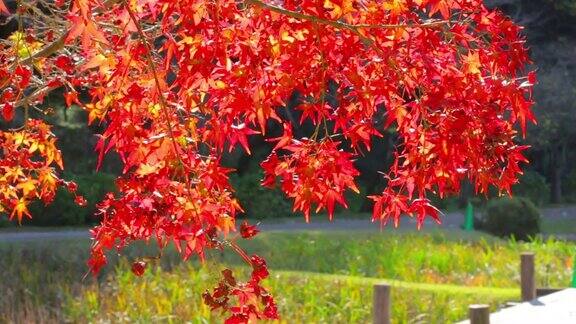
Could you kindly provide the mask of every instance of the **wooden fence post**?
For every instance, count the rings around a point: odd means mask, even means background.
[[[476,304],[474,305],[470,305],[469,308],[469,314],[470,324],[489,324],[490,322],[490,314],[489,305],[480,304]]]
[[[521,294],[523,302],[532,300],[536,298],[535,268],[535,254],[532,252],[525,252],[521,254]]]
[[[390,324],[391,320],[391,307],[390,294],[391,286],[387,284],[375,284],[373,292],[373,324]]]

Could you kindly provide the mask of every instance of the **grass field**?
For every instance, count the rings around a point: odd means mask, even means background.
[[[527,243],[504,241],[487,236],[462,234],[458,232],[400,233],[386,231],[382,233],[355,232],[351,233],[262,233],[257,239],[243,244],[250,253],[257,253],[267,258],[273,276],[267,283],[276,297],[285,322],[357,323],[370,322],[372,284],[384,280],[393,284],[393,318],[400,323],[435,323],[452,321],[465,318],[470,303],[490,303],[494,308],[506,301],[519,299],[519,252],[531,250],[537,253],[537,276],[539,286],[569,286],[576,244],[552,240]],[[209,275],[225,264],[243,271],[241,261],[229,253],[211,255],[208,262],[202,266],[195,262],[181,263],[174,251],[169,251],[159,266],[139,278],[132,275],[125,261],[115,259],[99,278],[81,279],[86,271],[85,262],[89,241],[71,239],[48,242],[0,243],[0,270],[4,279],[0,282],[0,321],[37,322],[88,322],[108,321],[115,322],[178,322],[209,323],[216,319],[201,302],[200,293],[213,285],[214,280]],[[127,258],[153,254],[153,248],[140,244],[126,251]]]
[[[212,313],[203,305],[198,297],[203,290],[210,287],[211,280],[206,271],[188,265],[179,267],[169,273],[161,271],[151,271],[143,278],[136,278],[122,267],[118,269],[115,283],[96,289],[92,288],[83,292],[82,297],[72,300],[66,307],[66,317],[78,322],[95,321],[106,321],[117,322],[125,319],[130,321],[149,322],[171,319],[175,322],[213,323],[218,318],[217,314]],[[383,280],[371,278],[299,272],[276,271],[267,283],[271,290],[276,296],[285,323],[367,323],[371,321],[372,285]],[[504,301],[517,298],[519,293],[517,289],[474,289],[467,287],[421,284],[393,281],[393,318],[398,322],[404,323],[418,321],[438,323],[452,322],[465,316],[468,304],[481,300],[496,307]]]

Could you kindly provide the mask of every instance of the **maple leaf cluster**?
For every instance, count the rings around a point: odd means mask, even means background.
[[[275,151],[262,164],[265,174],[262,185],[274,188],[276,176],[281,179],[281,189],[289,197],[294,199],[294,211],[302,211],[309,222],[311,206],[316,205],[316,212],[326,209],[330,219],[332,219],[336,202],[347,208],[344,196],[345,190],[350,189],[358,193],[359,191],[354,182],[354,177],[359,175],[351,160],[352,154],[338,149],[338,142],[327,140],[319,143],[315,141],[304,140],[300,141],[291,140],[291,144],[281,148],[292,153],[279,158]]]
[[[249,260],[252,265],[252,270],[251,279],[245,283],[238,282],[230,269],[226,269],[222,271],[222,278],[212,292],[207,291],[203,294],[204,302],[214,310],[229,310],[231,314],[224,323],[228,324],[246,323],[254,319],[279,319],[276,303],[273,298],[264,287],[261,286],[261,281],[269,276],[266,263],[263,259],[256,255],[252,255]],[[238,306],[229,306],[230,298],[234,297],[243,302]]]
[[[73,194],[78,205],[85,205],[86,203],[83,197],[76,194],[77,186],[74,182],[67,182],[59,178],[56,173],[55,166],[62,169],[63,165],[60,151],[56,148],[54,135],[47,124],[39,120],[29,120],[25,128],[19,131],[5,132],[0,130],[0,212],[10,212],[10,219],[16,217],[20,223],[24,216],[31,217],[27,207],[30,202],[38,199],[47,204],[52,202],[59,186],[66,188]]]
[[[203,297],[212,308],[229,311],[231,323],[278,317],[273,299],[260,284],[267,275],[266,263],[257,256],[249,257],[236,243],[236,238],[251,238],[259,232],[250,224],[240,226],[240,236],[229,233],[236,231],[235,216],[242,210],[227,176],[231,171],[220,164],[223,154],[239,146],[250,154],[250,137],[261,136],[277,144],[263,164],[265,186],[278,186],[309,219],[310,212],[326,210],[331,219],[336,205],[346,206],[344,195],[347,190],[358,192],[355,179],[359,174],[353,163],[388,131],[398,138],[391,169],[382,171],[387,185],[382,193],[369,196],[374,202],[373,221],[398,223],[403,215],[415,217],[420,227],[428,216],[440,222],[439,212],[427,198],[432,194],[443,196],[459,192],[462,180],[472,181],[478,193],[486,193],[491,185],[504,193],[517,181],[526,148],[517,144],[518,128],[524,134],[527,122],[535,122],[531,109],[535,74],[526,70],[529,59],[520,28],[498,11],[487,9],[481,0],[245,0],[106,0],[71,0],[45,4],[59,19],[33,20],[38,11],[19,1],[19,14],[30,16],[31,22],[0,47],[0,109],[5,120],[11,120],[18,109],[38,108],[47,93],[61,88],[67,105],[77,104],[87,111],[89,123],[99,123],[105,128],[96,147],[101,160],[111,149],[120,155],[125,168],[117,182],[118,192],[108,194],[97,209],[102,222],[91,231],[94,239],[89,266],[95,274],[106,262],[106,250],[120,249],[134,241],[154,239],[161,248],[172,242],[184,258],[205,256],[205,249],[233,248],[253,270],[248,281],[240,284],[228,270],[216,289]],[[28,120],[26,129],[2,132],[3,161],[1,208],[20,219],[30,198],[41,198],[48,202],[55,188],[37,169],[57,161],[52,139],[40,136],[40,122]],[[13,138],[30,136],[45,147],[42,165],[30,157],[34,143],[24,144]],[[292,130],[304,123],[312,124],[315,132],[295,138]],[[146,261],[135,261],[132,272],[141,276],[146,268]],[[270,128],[285,130],[281,137],[269,138]],[[287,104],[296,92],[299,99],[296,106]],[[47,25],[46,21],[62,21],[56,26]],[[17,171],[18,162],[29,160]]]

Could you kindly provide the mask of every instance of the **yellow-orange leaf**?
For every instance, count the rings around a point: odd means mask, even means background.
[[[34,192],[36,188],[36,180],[30,179],[19,183],[17,186],[17,188],[22,190],[24,198],[25,197],[29,196],[29,194]]]
[[[471,53],[466,56],[465,55],[464,62],[466,67],[466,71],[471,74],[480,74],[481,72],[479,68],[481,67],[480,59],[479,55],[476,51],[475,53]]]
[[[136,174],[140,176],[144,176],[155,173],[160,169],[164,167],[164,162],[162,161],[160,162],[152,165],[148,164],[141,164],[137,170],[136,169]]]
[[[25,215],[29,218],[31,218],[31,216],[28,210],[27,206],[27,202],[24,198],[20,198],[14,208],[10,216],[10,220],[12,220],[16,214],[19,223],[21,223],[21,221],[23,217],[23,215]]]

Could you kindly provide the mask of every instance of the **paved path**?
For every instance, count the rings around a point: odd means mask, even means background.
[[[341,231],[356,230],[379,231],[380,227],[378,223],[372,223],[368,215],[364,218],[356,218],[352,219],[336,215],[334,221],[330,222],[325,219],[314,219],[311,223],[306,224],[301,217],[295,217],[291,219],[280,222],[272,220],[262,220],[259,227],[263,231],[328,231],[337,230]],[[89,238],[89,234],[88,230],[64,230],[42,231],[27,231],[24,226],[22,231],[8,232],[0,232],[0,242],[13,241],[51,239]],[[431,220],[427,220],[424,225],[424,229],[459,229],[464,219],[463,213],[458,212],[446,214],[443,218],[443,222],[440,226]],[[576,219],[576,206],[549,208],[542,210],[543,217],[555,220]],[[404,217],[400,225],[400,229],[416,229],[416,221],[410,218]],[[576,232],[572,235],[563,235],[562,237],[576,240]]]
[[[562,291],[535,299],[531,301],[519,304],[519,305],[504,309],[490,315],[490,324],[542,324],[546,323],[563,324],[572,324],[576,323],[576,288],[562,290]],[[469,320],[456,323],[459,324],[470,324]]]
[[[28,241],[29,240],[45,240],[60,239],[83,238],[89,239],[89,230],[55,230],[47,232],[39,231],[27,231],[5,232],[0,232],[0,242]]]
[[[313,220],[308,224],[304,222],[303,218],[297,217],[280,222],[272,220],[261,220],[258,228],[265,232],[268,231],[343,231],[347,230],[358,231],[379,231],[380,227],[379,223],[372,223],[369,215],[364,218],[351,218],[337,217],[331,222],[326,219],[319,219]],[[15,232],[0,232],[0,242],[38,240],[63,239],[89,238],[89,233],[87,229],[76,229],[43,231],[41,230],[27,231],[25,226]],[[444,217],[442,226],[428,219],[424,224],[424,228],[434,228],[443,229],[458,228],[463,221],[463,215],[458,213],[454,213]],[[403,229],[416,229],[416,222],[412,219],[404,218],[399,227]]]

